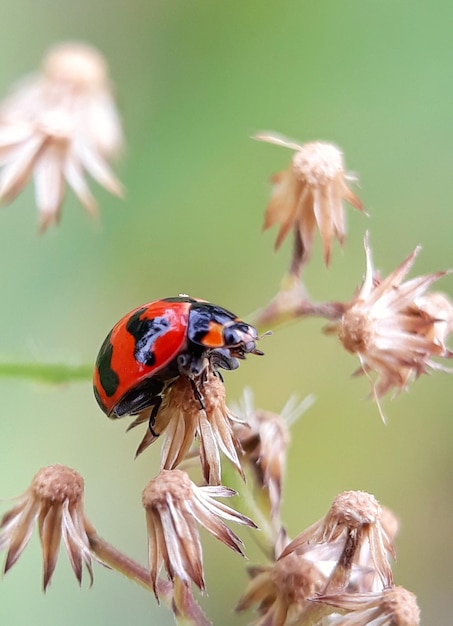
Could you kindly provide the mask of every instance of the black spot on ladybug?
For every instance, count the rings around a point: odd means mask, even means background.
[[[140,317],[147,309],[143,308],[134,313],[128,321],[126,327],[127,331],[135,338],[135,345],[134,356],[136,361],[147,366],[152,366],[155,362],[155,355],[153,351],[153,346],[157,338],[165,333],[170,325],[169,321],[164,317],[156,317],[152,319],[140,319]]]
[[[113,347],[110,342],[111,332],[106,338],[101,348],[97,364],[100,382],[107,396],[112,397],[116,392],[120,382],[118,374],[111,368],[111,363],[113,352]]]

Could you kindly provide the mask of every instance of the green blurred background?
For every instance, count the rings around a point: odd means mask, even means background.
[[[289,260],[289,243],[273,254],[274,232],[262,234],[261,225],[269,191],[268,176],[286,165],[291,154],[283,149],[253,142],[248,137],[257,130],[272,129],[303,140],[332,140],[344,149],[348,169],[360,174],[360,194],[370,214],[369,220],[348,207],[349,236],[344,252],[335,247],[331,269],[322,267],[319,241],[306,277],[313,298],[348,300],[364,272],[363,232],[370,229],[376,265],[387,274],[420,242],[424,246],[415,268],[418,273],[453,267],[453,6],[450,2],[317,0],[307,1],[120,0],[98,1],[3,0],[0,24],[0,94],[16,80],[37,67],[47,46],[65,39],[83,39],[98,47],[109,61],[127,139],[127,151],[117,170],[128,191],[124,203],[95,188],[102,210],[102,223],[94,224],[68,193],[60,227],[37,237],[37,217],[31,188],[0,213],[0,286],[2,297],[0,352],[1,360],[80,363],[93,362],[105,334],[122,314],[145,301],[184,292],[219,303],[245,317],[273,297]],[[370,491],[402,519],[397,545],[396,582],[417,593],[425,624],[451,625],[453,490],[452,379],[444,374],[421,378],[408,393],[384,402],[389,424],[383,426],[376,408],[367,398],[367,381],[350,379],[357,362],[321,333],[322,321],[311,320],[287,326],[262,342],[265,358],[249,358],[238,371],[225,376],[229,400],[238,400],[245,385],[253,387],[256,405],[278,412],[291,394],[316,394],[316,405],[294,426],[285,486],[284,519],[291,537],[325,513],[336,493],[350,488]],[[146,562],[146,534],[139,494],[158,469],[158,444],[134,462],[133,455],[141,433],[124,434],[127,421],[112,424],[98,411],[88,382],[56,387],[3,379],[0,383],[0,494],[7,498],[23,491],[39,467],[57,462],[76,467],[86,478],[86,511],[101,534],[139,560]],[[46,598],[41,591],[41,560],[36,536],[0,587],[0,621],[1,625],[140,625],[174,623],[166,608],[158,609],[153,597],[113,572],[96,567],[94,588],[79,590],[63,553]],[[202,603],[215,625],[246,624],[253,615],[236,617],[232,610],[246,582],[243,561],[204,535],[207,594]],[[260,558],[252,537],[243,532],[252,563]],[[452,278],[446,278],[440,288],[453,294]]]

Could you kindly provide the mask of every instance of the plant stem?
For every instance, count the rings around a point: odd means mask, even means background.
[[[59,383],[89,381],[92,379],[93,369],[93,365],[84,364],[76,366],[61,363],[57,364],[31,363],[0,363],[0,377],[27,379],[47,383]]]
[[[121,552],[112,545],[100,537],[95,532],[88,535],[90,547],[99,559],[104,563],[140,585],[149,591],[153,592],[153,589],[149,570]]]

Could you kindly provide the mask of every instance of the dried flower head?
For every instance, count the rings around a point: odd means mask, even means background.
[[[377,403],[383,420],[384,418],[380,402],[381,397],[392,389],[399,391],[406,388],[410,381],[431,370],[449,371],[440,364],[432,360],[432,356],[450,358],[453,354],[445,348],[444,339],[450,327],[450,320],[447,312],[447,320],[432,316],[427,301],[422,300],[428,287],[447,272],[438,272],[422,276],[403,282],[412,265],[419,250],[415,249],[388,277],[382,280],[376,274],[373,266],[370,247],[366,235],[365,246],[367,265],[365,278],[361,288],[345,311],[340,321],[330,326],[328,332],[335,331],[345,349],[359,357],[361,368],[356,374],[363,373],[370,378],[373,396]],[[371,373],[375,373],[375,380],[371,377]]]
[[[252,394],[250,389],[245,389],[241,405],[237,411],[238,415],[243,418],[245,422],[234,422],[233,429],[243,451],[245,461],[252,467],[258,489],[265,492],[269,499],[272,520],[278,521],[280,512],[282,493],[282,484],[286,462],[286,456],[290,438],[289,427],[312,403],[312,398],[310,397],[300,403],[296,403],[294,398],[290,399],[282,410],[280,414],[254,408]]]
[[[106,62],[96,49],[81,43],[64,43],[54,47],[45,56],[41,72],[20,83],[0,105],[0,164],[3,168],[0,175],[0,200],[8,204],[21,192],[33,174],[35,185],[35,196],[40,215],[40,230],[44,231],[50,224],[58,221],[65,190],[65,180],[72,189],[83,206],[92,214],[96,214],[97,204],[87,185],[84,170],[112,194],[122,196],[122,186],[111,170],[109,163],[120,151],[123,143],[121,126],[111,92]]]
[[[343,199],[363,212],[363,206],[360,200],[347,186],[347,181],[356,179],[345,172],[342,152],[332,144],[319,142],[300,144],[274,133],[260,133],[253,138],[263,141],[279,145],[295,151],[289,168],[273,176],[272,181],[274,185],[271,200],[266,211],[264,226],[265,230],[275,224],[280,224],[280,228],[275,244],[275,249],[279,247],[292,228],[296,235],[296,246],[302,249],[297,253],[301,261],[307,261],[311,255],[316,228],[318,228],[322,239],[325,265],[329,266],[332,243],[334,236],[343,245],[346,232],[343,203]]]
[[[418,626],[420,622],[420,611],[414,594],[399,586],[396,586],[374,594],[341,594],[329,596],[320,596],[314,600],[321,603],[327,604],[342,612],[348,611],[347,615],[340,616],[336,615],[328,624],[334,626]]]
[[[371,591],[377,583],[380,590],[391,586],[393,582],[392,572],[388,560],[389,555],[395,556],[393,546],[381,523],[382,509],[372,494],[360,491],[346,491],[336,496],[327,515],[297,536],[283,551],[279,558],[284,558],[291,553],[302,554],[307,559],[316,563],[318,568],[325,573],[329,580],[324,593],[360,587],[364,587],[363,576],[365,576]]]
[[[68,554],[72,568],[80,585],[82,578],[82,567],[85,563],[92,585],[93,577],[91,561],[93,557],[90,547],[88,535],[94,531],[84,514],[83,501],[84,480],[74,469],[59,465],[54,465],[41,469],[35,476],[29,489],[18,498],[16,506],[4,515],[0,524],[0,550],[8,550],[4,569],[5,573],[14,565],[29,542],[36,518],[43,552],[43,586],[45,591],[50,582],[55,568],[62,537]]]
[[[142,502],[146,512],[149,546],[149,562],[152,584],[157,598],[157,578],[163,562],[169,578],[173,581],[176,577],[188,586],[192,580],[202,591],[205,587],[203,569],[202,549],[197,526],[197,522],[231,549],[243,556],[242,542],[221,520],[221,518],[254,528],[257,528],[253,521],[229,507],[215,500],[216,497],[229,497],[235,495],[235,491],[223,486],[196,486],[189,478],[187,474],[179,470],[162,470],[158,476],[150,481],[143,491]]]
[[[225,388],[220,377],[210,367],[203,372],[203,378],[191,380],[183,376],[178,377],[166,390],[155,421],[147,431],[137,451],[139,455],[165,431],[165,436],[161,453],[161,469],[174,469],[179,465],[188,452],[195,438],[199,440],[199,450],[204,478],[208,484],[217,485],[221,483],[221,471],[220,452],[224,453],[243,476],[242,468],[237,453],[238,444],[232,428],[233,421],[237,419],[225,404]],[[149,420],[151,409],[145,409],[131,425],[130,428]],[[198,390],[194,394],[194,384]]]
[[[316,566],[302,555],[292,553],[277,561],[271,566],[250,568],[249,573],[251,580],[244,595],[240,600],[236,608],[237,611],[243,611],[256,604],[260,618],[254,622],[255,626],[282,626],[293,623],[304,623],[304,616],[307,612],[312,613],[313,606],[309,600],[322,591],[326,582],[326,578]]]

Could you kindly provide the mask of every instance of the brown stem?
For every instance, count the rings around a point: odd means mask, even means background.
[[[346,304],[339,302],[316,302],[305,301],[300,303],[299,306],[294,309],[294,317],[309,317],[307,316],[320,317],[332,321],[336,321],[340,319],[346,308]]]
[[[193,597],[191,589],[176,577],[174,583],[170,581],[158,581],[158,594],[173,611],[177,624],[188,626],[213,626]],[[125,555],[112,545],[97,535],[93,528],[87,533],[91,549],[102,562],[142,586],[148,591],[154,592],[149,571],[137,562]]]
[[[298,228],[294,228],[294,237],[293,254],[291,260],[289,269],[289,273],[295,276],[299,277],[301,274],[304,265],[306,261],[305,248]]]
[[[132,559],[125,555],[94,532],[88,535],[91,548],[98,558],[104,563],[140,585],[149,591],[153,591],[153,587],[148,569],[144,567]]]
[[[173,595],[173,610],[176,622],[181,626],[212,626],[212,622],[208,619],[194,598],[190,587],[177,577],[175,577]]]
[[[258,328],[267,330],[272,329],[286,322],[300,318],[311,317],[317,317],[325,319],[332,322],[340,319],[344,312],[347,305],[343,303],[334,301],[330,302],[311,302],[304,290],[301,282],[288,289],[283,288],[271,302],[252,316],[252,321]],[[295,280],[299,280],[294,277],[288,277],[288,281]]]

